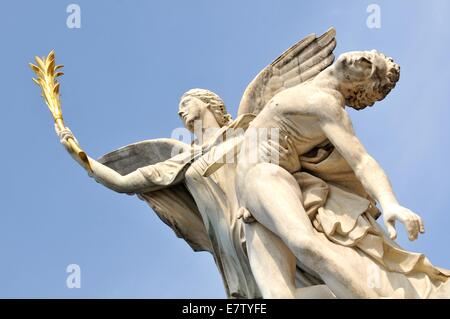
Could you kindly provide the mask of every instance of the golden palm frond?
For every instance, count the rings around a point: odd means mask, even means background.
[[[62,114],[60,99],[60,85],[56,79],[64,74],[64,73],[58,70],[62,69],[63,65],[56,65],[55,60],[55,54],[53,49],[47,56],[41,58],[37,56],[35,57],[36,65],[29,63],[30,68],[34,71],[37,77],[32,79],[41,89],[41,93],[50,111],[59,130],[63,130],[65,127]],[[73,152],[75,152],[82,161],[87,169],[92,172],[88,157],[73,138],[69,138],[68,142]]]
[[[52,114],[55,121],[62,120],[62,116],[60,100],[59,89],[59,85],[57,78],[64,74],[61,72],[56,72],[64,66],[60,65],[55,65],[55,54],[53,50],[47,56],[41,58],[37,56],[35,58],[37,65],[29,63],[30,68],[35,72],[37,79],[33,78],[34,82],[41,87],[41,92],[44,99],[48,107]]]

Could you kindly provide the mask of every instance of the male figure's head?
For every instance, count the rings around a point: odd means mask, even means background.
[[[390,58],[379,52],[373,50],[371,51],[356,51],[344,53],[339,57],[334,65],[335,75],[338,79],[340,83],[340,90],[344,97],[347,105],[355,109],[360,110],[368,106],[372,106],[375,102],[384,99],[389,92],[395,87],[400,75],[400,67]]]
[[[208,123],[208,119],[217,123],[217,125],[221,127],[228,124],[231,120],[231,116],[227,111],[224,103],[218,95],[208,90],[202,89],[191,89],[182,95],[180,100],[178,113],[186,128],[193,132],[195,121],[202,121],[202,125],[205,126],[212,125]],[[207,115],[213,115],[209,117],[209,119]]]

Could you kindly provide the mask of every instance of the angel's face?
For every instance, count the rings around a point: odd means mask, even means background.
[[[195,97],[190,96],[186,96],[180,101],[178,114],[183,122],[185,127],[192,132],[194,131],[194,127],[195,121],[201,121],[205,112],[207,109],[207,104]]]
[[[377,68],[381,68],[384,66],[384,62],[380,60],[378,56],[372,51],[354,51],[342,54],[338,59],[335,64],[335,69],[341,81],[349,84],[358,83],[364,82],[370,80],[376,72]]]

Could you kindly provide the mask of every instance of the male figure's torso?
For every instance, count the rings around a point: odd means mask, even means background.
[[[295,150],[295,156],[301,156],[317,146],[322,144],[328,140],[319,123],[321,118],[325,116],[331,116],[326,112],[339,114],[344,111],[343,107],[343,103],[339,101],[339,97],[334,90],[329,90],[322,87],[317,87],[313,81],[309,81],[278,93],[274,96],[251,124],[251,128],[278,129],[279,131],[278,141],[272,141],[283,148],[291,147],[285,143],[286,138],[290,139],[291,144]],[[283,157],[279,160],[283,163]],[[342,105],[338,107],[335,105]]]

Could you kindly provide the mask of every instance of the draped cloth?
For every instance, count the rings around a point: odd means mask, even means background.
[[[450,298],[450,271],[432,265],[424,254],[406,251],[388,237],[376,220],[381,215],[375,202],[368,194],[346,161],[327,139],[305,154],[299,156],[294,147],[295,142],[305,138],[300,136],[289,127],[287,119],[283,119],[278,141],[270,140],[271,145],[280,150],[283,148],[288,151],[275,157],[279,160],[278,164],[292,174],[301,189],[303,206],[315,230],[319,234],[318,239],[326,238],[325,243],[338,252],[340,257],[336,262],[344,262],[347,266],[364,273],[354,277],[353,280],[367,280],[368,289],[373,289],[367,296],[376,296],[382,298],[424,298],[443,297]],[[314,280],[306,281],[306,285],[321,283],[316,280],[318,275],[312,270],[305,267],[299,259],[297,266],[297,275],[303,274]],[[219,169],[222,164],[213,162],[205,170],[204,177]],[[242,150],[244,139],[235,139],[237,145],[223,149],[229,151]],[[271,148],[263,142],[258,145],[263,153]],[[263,154],[263,158],[269,158],[271,154]],[[223,154],[221,158],[228,157],[228,154]],[[250,223],[255,218],[248,218]]]
[[[174,140],[163,139],[144,141],[126,146],[103,156],[99,161],[124,175],[138,169],[154,188],[137,196],[151,205],[157,215],[196,251],[208,251],[212,254],[224,281],[228,297],[254,298],[260,295],[249,267],[245,249],[245,237],[241,220],[237,220],[236,198],[229,198],[234,189],[226,190],[226,185],[220,185],[220,180],[230,179],[234,171],[233,165],[223,168],[223,159],[231,151],[236,152],[243,139],[241,135],[237,136],[224,143],[211,146],[207,149],[199,149]],[[328,243],[339,250],[343,260],[358,264],[358,268],[375,269],[379,277],[374,284],[382,287],[377,292],[380,297],[421,298],[450,296],[450,271],[433,266],[423,254],[406,251],[388,238],[375,219],[381,214],[345,160],[329,142],[325,142],[306,154],[299,156],[294,152],[290,155],[298,157],[286,160],[299,164],[296,170],[289,170],[297,181],[302,191],[303,206],[317,232],[325,237]],[[305,267],[298,260],[297,269],[298,281],[305,285],[320,284],[321,280],[312,270]],[[246,128],[254,116],[241,116],[231,124],[230,128]],[[173,157],[172,150],[176,146],[181,151],[179,155]],[[204,187],[204,192],[195,192]]]
[[[221,139],[228,129],[245,129],[254,116],[248,114],[239,117],[227,126],[220,129],[217,133],[217,140],[201,146],[188,145],[172,139],[160,139],[143,141],[120,148],[101,157],[98,161],[124,175],[136,171],[140,172],[149,184],[149,190],[136,195],[150,206],[161,220],[173,230],[178,237],[184,239],[194,251],[206,251],[211,253],[222,277],[226,293],[229,298],[262,298],[251,271],[245,249],[245,239],[242,222],[236,216],[237,208],[233,177],[235,169],[229,165],[219,172],[212,173],[207,178],[202,175],[204,170],[209,164],[214,162],[228,145],[234,145],[234,139],[221,144]],[[219,176],[225,172],[226,176]]]
[[[393,288],[394,294],[382,296],[386,293],[391,294],[380,288],[380,297],[429,298],[438,293],[443,289],[447,289],[446,296],[450,298],[450,292],[447,280],[450,276],[450,271],[433,266],[426,256],[420,253],[410,252],[403,249],[387,236],[375,219],[381,214],[375,205],[374,200],[368,195],[348,164],[334,147],[327,142],[323,145],[300,157],[301,169],[293,174],[302,190],[304,208],[316,230],[325,235],[330,242],[349,249],[340,249],[344,255],[341,259],[354,258],[356,255],[348,250],[356,250],[359,256],[363,256],[368,260],[367,267],[376,266],[381,274],[381,285],[388,285]]]

